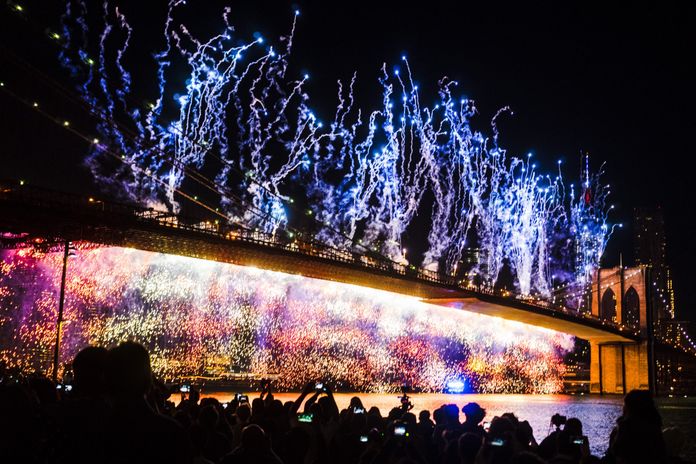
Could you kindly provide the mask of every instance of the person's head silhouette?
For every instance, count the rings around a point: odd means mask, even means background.
[[[485,417],[487,411],[481,407],[478,403],[472,402],[462,407],[462,411],[466,417],[466,422],[477,425],[481,423]]]
[[[106,362],[108,355],[108,350],[102,347],[89,346],[82,349],[73,360],[74,386],[75,395],[80,396],[93,396],[105,393],[105,381],[104,377]]]
[[[643,420],[661,427],[661,418],[654,401],[651,393],[647,390],[632,390],[625,396],[623,412],[625,418],[633,418]]]
[[[149,390],[152,384],[152,375],[148,351],[140,344],[133,342],[124,342],[109,351],[107,358],[106,369],[106,375],[107,387],[114,396],[125,398],[143,397]]]
[[[252,424],[245,427],[242,432],[241,440],[241,444],[244,449],[251,452],[259,452],[265,450],[267,447],[267,442],[265,434],[262,428],[255,424]]]

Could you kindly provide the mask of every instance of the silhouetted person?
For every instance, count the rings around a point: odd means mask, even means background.
[[[566,422],[566,418],[557,413],[551,417],[551,425],[556,428],[546,437],[541,441],[536,450],[537,454],[543,458],[548,460],[557,454],[558,448],[558,442],[557,444],[558,436],[562,430],[561,426],[564,426]]]
[[[108,354],[108,350],[102,347],[88,346],[80,351],[76,356],[73,362],[73,397],[98,397],[106,393],[105,374],[105,367]]]
[[[255,424],[250,424],[242,430],[241,445],[223,458],[222,464],[282,464],[280,458],[272,451],[269,440],[262,428]]]
[[[26,388],[18,384],[0,385],[0,459],[4,462],[39,462],[41,457],[40,449],[38,448],[40,424],[39,405],[34,395]]]
[[[105,442],[105,431],[111,408],[106,398],[105,368],[108,352],[105,348],[89,346],[80,351],[73,360],[73,368],[72,391],[70,397],[63,402],[61,410],[60,420],[61,435],[56,439],[57,461],[62,462],[85,463],[103,459]]]
[[[612,433],[605,461],[620,464],[661,463],[667,460],[665,448],[661,430],[662,422],[650,392],[646,390],[633,390],[627,394],[624,400],[623,414],[617,421],[617,425]]]
[[[107,428],[105,454],[105,462],[114,463],[192,463],[191,447],[183,428],[174,420],[155,412],[146,401],[145,396],[152,384],[152,376],[148,352],[143,346],[132,342],[125,342],[109,351],[106,366],[106,382],[113,405],[113,410]]]
[[[217,430],[219,420],[219,416],[218,412],[213,405],[206,405],[200,409],[198,416],[198,425],[203,431],[205,435],[205,442],[202,453],[204,457],[213,462],[217,462],[223,457],[231,451],[231,447],[230,443],[224,435]]]
[[[494,417],[491,423],[487,436],[484,440],[478,456],[476,462],[486,464],[508,464],[516,450],[515,429],[513,424],[508,417]]]
[[[472,433],[477,435],[481,438],[485,436],[485,431],[481,424],[486,414],[486,410],[481,407],[478,403],[472,402],[462,407],[462,411],[465,415],[465,421],[462,425],[462,429],[464,433]]]
[[[285,436],[283,450],[283,461],[287,464],[304,464],[305,460],[310,448],[311,440],[309,433],[300,427],[294,427],[289,430]]]
[[[235,417],[236,415],[236,422],[233,426],[233,440],[232,445],[233,449],[241,444],[242,430],[250,423],[251,411],[249,404],[245,403],[239,405],[236,410]]]
[[[458,440],[458,444],[460,460],[461,464],[473,464],[481,447],[483,439],[479,434],[469,432],[465,432]]]
[[[590,454],[588,438],[583,435],[582,422],[576,418],[568,418],[564,427],[556,436],[555,444],[556,448],[553,458],[562,458],[569,462],[578,463],[582,460],[587,458]]]
[[[430,411],[424,410],[419,412],[419,418],[417,428],[419,435],[429,443],[432,439],[432,435],[434,428],[434,424],[430,417]]]
[[[523,450],[535,450],[538,446],[534,436],[532,427],[526,419],[522,421],[518,421],[515,434],[518,443]]]

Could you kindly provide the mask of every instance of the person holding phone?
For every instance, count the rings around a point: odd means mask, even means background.
[[[348,410],[354,413],[355,414],[361,414],[366,413],[366,409],[363,404],[359,397],[355,396],[351,398],[348,408]]]
[[[325,383],[320,381],[312,381],[308,382],[300,395],[293,405],[290,411],[291,414],[297,414],[304,402],[304,412],[310,411],[315,403],[319,403],[320,406],[321,416],[315,414],[314,421],[326,422],[332,420],[338,423],[339,414],[339,410],[334,398],[331,388]]]

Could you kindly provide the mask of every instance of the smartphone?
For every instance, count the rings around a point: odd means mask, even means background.
[[[488,431],[490,429],[490,425],[491,425],[490,421],[486,421],[483,423],[483,427],[485,431]]]
[[[189,393],[190,391],[190,385],[185,385],[187,384],[180,386],[180,392],[185,393]]]
[[[238,399],[239,403],[249,403],[249,399],[247,395],[239,395]]]
[[[353,410],[354,414],[363,414],[365,413],[365,409],[359,407],[355,407]]]
[[[315,390],[319,391],[323,390],[324,386],[322,382],[317,382],[315,385]]]
[[[313,419],[313,414],[311,413],[298,413],[297,416],[298,421],[304,423],[311,423]]]
[[[497,447],[501,447],[505,445],[505,441],[502,439],[500,438],[490,439],[490,445],[493,446]]]
[[[70,384],[66,384],[64,388],[66,392],[71,392],[73,388],[74,387]]]
[[[400,437],[406,435],[406,427],[404,426],[395,426],[394,429],[394,436]]]
[[[223,404],[222,402],[222,406],[225,410],[229,405],[229,403],[228,402],[224,402]]]
[[[577,445],[583,445],[585,441],[584,442],[584,437],[580,436],[572,436],[571,439],[572,444]]]
[[[368,436],[366,435],[361,435],[360,438],[360,442],[365,443],[369,442],[368,441]]]

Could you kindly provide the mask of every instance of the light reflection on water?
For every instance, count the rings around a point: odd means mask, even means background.
[[[539,443],[552,429],[550,425],[550,417],[556,413],[569,417],[576,417],[582,421],[584,434],[588,436],[592,453],[602,457],[608,445],[609,436],[622,410],[623,398],[618,396],[527,395],[481,394],[423,394],[411,394],[414,414],[425,409],[431,412],[442,404],[453,403],[460,407],[469,402],[477,402],[487,410],[486,421],[507,412],[512,412],[521,420],[528,420],[533,429],[535,438]],[[696,454],[696,399],[662,399],[658,400],[665,427],[675,425],[679,426],[687,435],[686,457],[693,458]],[[399,395],[393,394],[357,393],[366,408],[377,406],[385,417],[391,408],[399,406]],[[202,397],[214,397],[223,402],[230,401],[235,394],[228,392],[214,392],[202,392]],[[335,398],[339,408],[346,408],[354,394],[344,393],[336,393]],[[283,402],[297,399],[299,393],[274,393],[275,397]],[[250,392],[250,399],[258,397],[258,393]],[[465,419],[462,413],[460,419]]]

